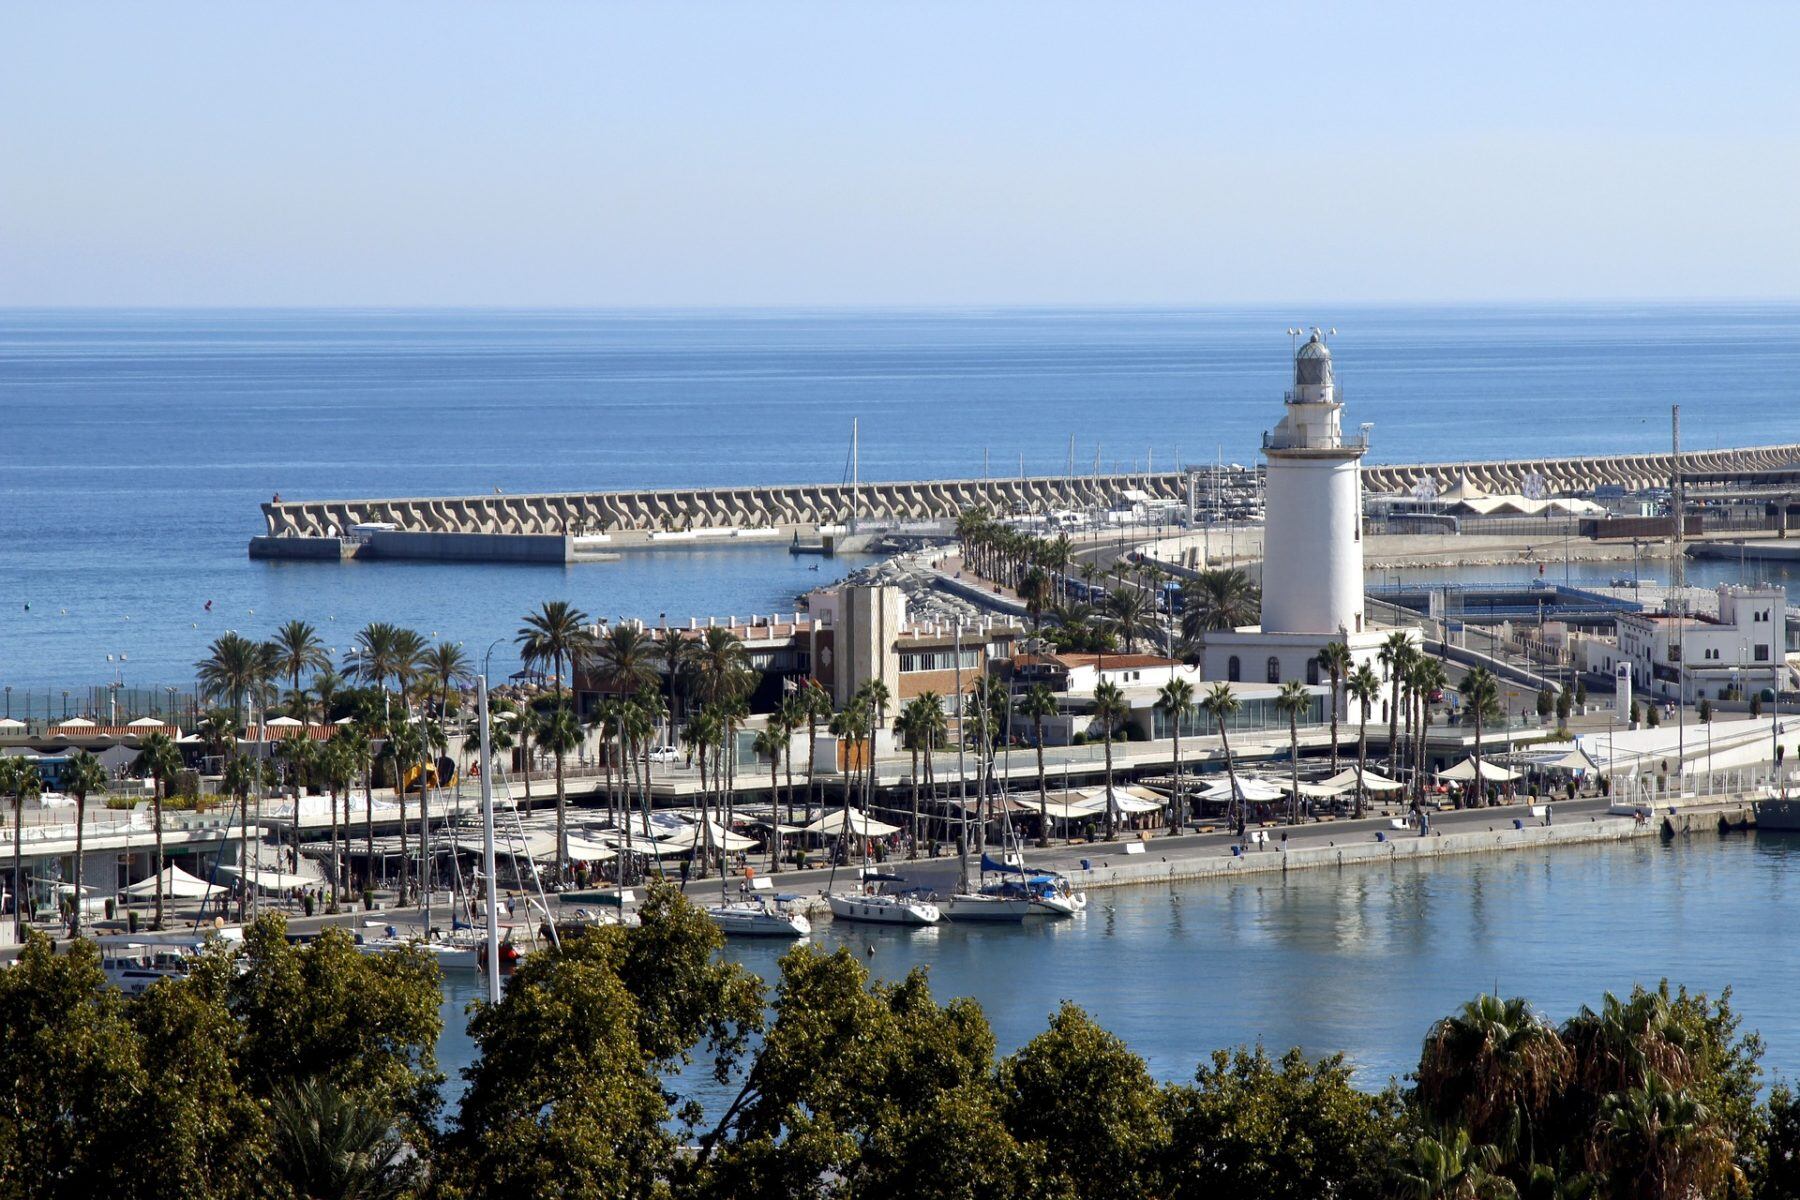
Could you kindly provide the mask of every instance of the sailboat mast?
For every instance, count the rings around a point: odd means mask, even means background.
[[[956,622],[953,657],[955,668],[955,688],[957,696],[957,757],[959,788],[960,832],[958,841],[959,851],[959,892],[968,892],[968,796],[964,754],[964,697],[962,685],[962,622],[960,616]]]
[[[488,704],[487,677],[483,675],[478,677],[478,719],[480,735],[480,788],[483,834],[482,867],[485,883],[486,964],[489,1004],[498,1004],[500,1000],[499,937],[497,907],[491,752]]]

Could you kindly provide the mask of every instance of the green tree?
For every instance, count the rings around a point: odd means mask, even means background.
[[[444,641],[427,650],[422,661],[422,673],[433,687],[436,712],[441,721],[449,716],[451,695],[454,690],[471,679],[471,670],[467,656],[459,643]]]
[[[1364,778],[1367,768],[1367,728],[1373,705],[1380,693],[1381,681],[1366,661],[1353,670],[1346,681],[1347,694],[1357,703],[1359,722],[1357,758],[1357,784],[1354,817],[1360,819],[1363,813],[1367,789]]]
[[[1483,735],[1485,723],[1499,716],[1499,687],[1497,681],[1485,668],[1475,667],[1468,672],[1457,686],[1465,701],[1465,709],[1474,723],[1474,751],[1472,759],[1475,775],[1470,786],[1472,794],[1480,804],[1487,793],[1482,770]]]
[[[1399,1151],[1403,1132],[1400,1097],[1393,1090],[1371,1095],[1355,1087],[1343,1057],[1334,1055],[1315,1062],[1296,1049],[1274,1061],[1260,1049],[1215,1052],[1198,1070],[1194,1084],[1170,1089],[1166,1105],[1170,1127],[1169,1154],[1163,1173],[1168,1200],[1308,1200],[1325,1195],[1345,1200],[1376,1200],[1387,1195],[1387,1165]]]
[[[536,611],[527,614],[515,640],[520,647],[522,658],[527,665],[550,666],[553,679],[553,688],[559,704],[564,694],[563,668],[566,664],[572,668],[594,650],[594,642],[587,628],[588,615],[567,601],[556,600],[543,602]],[[648,637],[634,626],[621,625],[618,629],[629,629],[648,645]]]
[[[1050,1020],[1048,1028],[1002,1063],[999,1075],[1001,1108],[1007,1129],[1018,1141],[1040,1145],[1046,1154],[1046,1191],[1077,1199],[1149,1197],[1159,1194],[1155,1166],[1169,1146],[1169,1128],[1161,1096],[1142,1061],[1114,1036],[1099,1027],[1080,1008],[1065,1002]]]
[[[1318,656],[1318,662],[1327,674],[1330,690],[1331,774],[1336,775],[1339,769],[1339,734],[1341,709],[1344,699],[1343,684],[1355,667],[1355,659],[1346,642],[1334,641],[1323,647]]]
[[[566,820],[567,801],[564,766],[566,757],[580,746],[584,735],[579,721],[570,707],[559,700],[545,715],[536,736],[537,746],[553,755],[556,793],[556,861],[554,874],[559,881],[564,878],[568,859]]]
[[[270,1134],[269,1168],[298,1200],[399,1200],[413,1194],[420,1164],[396,1135],[392,1123],[379,1112],[362,1106],[329,1081],[303,1078],[283,1088],[269,1102]]]
[[[1438,1020],[1427,1036],[1416,1076],[1415,1098],[1430,1121],[1467,1129],[1475,1142],[1495,1145],[1510,1157],[1527,1163],[1544,1157],[1542,1144],[1553,1104],[1569,1080],[1573,1059],[1559,1034],[1523,1000],[1484,994],[1464,1004],[1458,1014]]]
[[[1388,635],[1378,650],[1377,656],[1384,669],[1391,691],[1391,700],[1389,718],[1388,769],[1391,776],[1396,779],[1402,778],[1398,756],[1399,739],[1398,726],[1400,711],[1400,690],[1406,673],[1417,654],[1411,634],[1404,630],[1396,630]]]
[[[277,671],[288,677],[292,691],[298,693],[301,689],[300,678],[304,673],[324,670],[330,666],[329,655],[314,626],[302,620],[290,620],[280,627],[269,643],[274,649],[274,663]]]

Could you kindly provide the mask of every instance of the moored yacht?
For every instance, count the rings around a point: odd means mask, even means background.
[[[934,926],[942,915],[935,903],[915,894],[892,894],[879,891],[879,884],[865,880],[854,892],[833,893],[827,899],[834,918],[859,922],[908,926]]]
[[[766,900],[745,900],[710,906],[706,910],[709,917],[726,935],[760,937],[806,937],[812,932],[811,922],[804,914],[788,910],[784,905],[797,897],[776,896]]]
[[[990,894],[986,890],[978,892],[964,892],[955,894],[939,902],[938,906],[944,919],[959,922],[1019,923],[1033,913],[1034,905],[1030,897]]]

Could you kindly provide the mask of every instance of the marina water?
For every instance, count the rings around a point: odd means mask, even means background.
[[[1515,851],[1396,865],[1096,891],[1082,918],[1014,927],[942,926],[916,931],[823,921],[813,939],[826,949],[847,946],[880,978],[892,980],[923,964],[939,1001],[966,994],[980,1000],[1004,1054],[1038,1034],[1062,999],[1076,1001],[1145,1058],[1158,1079],[1185,1079],[1212,1049],[1259,1042],[1276,1053],[1296,1045],[1313,1054],[1346,1053],[1363,1087],[1378,1088],[1413,1069],[1428,1025],[1484,989],[1525,996],[1557,1021],[1613,992],[1663,979],[1714,995],[1729,985],[1746,1029],[1760,1032],[1769,1047],[1765,1067],[1790,1079],[1800,1072],[1800,960],[1793,952],[1788,913],[1800,913],[1800,836],[1763,833]],[[472,975],[453,982],[447,993],[441,1065],[452,1076],[473,1057],[460,1012],[480,991]],[[732,941],[727,952],[772,985],[787,942]],[[692,1071],[684,1084],[710,1105],[720,1092]]]
[[[1341,372],[1359,420],[1374,421],[1372,462],[1666,449],[1669,404],[1681,402],[1689,447],[1792,440],[1790,383],[1800,369],[1800,306],[1704,306],[1114,310],[720,312],[10,311],[0,317],[0,513],[0,681],[42,711],[60,712],[62,693],[114,680],[144,688],[186,684],[205,646],[226,628],[261,637],[290,617],[310,620],[339,648],[368,620],[393,620],[482,651],[542,599],[569,597],[593,614],[675,618],[775,611],[854,562],[797,563],[776,550],[563,567],[248,562],[244,544],[261,527],[256,505],[279,491],[290,498],[830,481],[844,477],[850,419],[861,418],[864,479],[925,477],[1065,471],[1073,438],[1076,469],[1128,469],[1218,458],[1249,463],[1288,366],[1284,328],[1306,318],[1334,324]]]

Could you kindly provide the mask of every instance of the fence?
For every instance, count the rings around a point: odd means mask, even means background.
[[[83,716],[105,725],[121,725],[146,716],[178,724],[195,722],[201,710],[190,687],[99,684],[76,688],[22,687],[7,685],[0,689],[5,699],[0,715],[25,722],[33,732],[40,732],[60,721]]]

